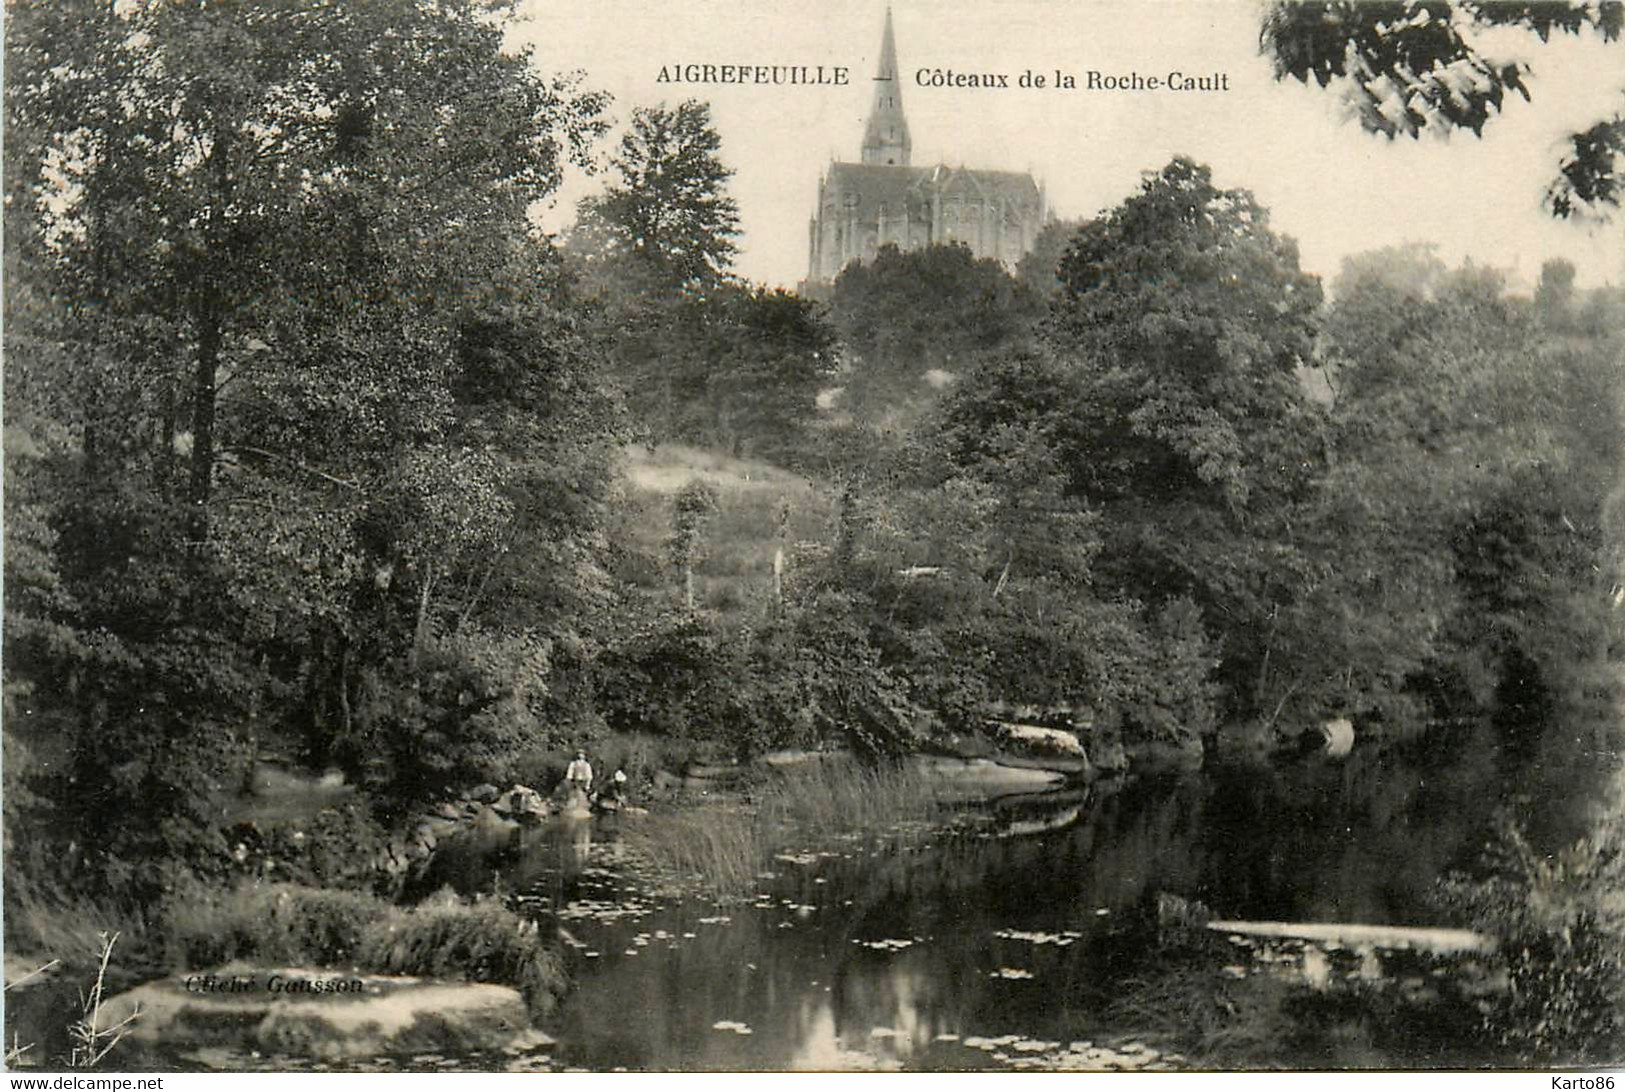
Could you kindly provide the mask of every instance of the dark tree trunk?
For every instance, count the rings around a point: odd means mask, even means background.
[[[212,489],[212,474],[214,459],[214,432],[217,378],[222,337],[220,316],[213,304],[205,304],[198,317],[197,356],[192,385],[192,456],[188,499],[192,507],[191,520],[192,538],[200,542],[208,538],[208,505]]]
[[[175,440],[177,428],[176,391],[173,380],[165,382],[161,415],[156,442],[154,469],[156,483],[160,494],[167,499],[172,496],[171,487],[175,463]]]

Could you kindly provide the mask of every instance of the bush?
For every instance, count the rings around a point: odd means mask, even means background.
[[[478,631],[427,640],[414,659],[372,675],[358,697],[356,711],[359,730],[347,743],[347,763],[362,770],[362,784],[391,811],[400,811],[463,786],[484,782],[511,783],[516,757],[545,734],[532,704],[544,697],[550,659],[545,641],[525,635],[502,637]]]
[[[608,725],[615,731],[700,739],[714,732],[737,676],[726,641],[701,615],[684,611],[655,611],[638,620],[603,659],[598,704]]]
[[[449,895],[440,895],[407,913],[398,913],[376,922],[367,931],[358,958],[364,968],[388,973],[465,978],[472,981],[513,985],[520,990],[533,1016],[543,1016],[552,1010],[567,981],[558,953],[543,944],[537,923],[525,920],[492,899],[482,899],[468,905]]]
[[[169,966],[193,971],[237,960],[299,966],[351,967],[364,972],[429,976],[508,985],[519,988],[534,1016],[546,1015],[564,989],[565,978],[561,963],[536,926],[490,898],[467,903],[446,892],[412,909],[402,909],[370,895],[280,884],[244,885],[222,893],[196,890],[181,893],[164,909],[162,934]]]
[[[169,901],[163,912],[163,933],[170,961],[191,970],[212,967],[237,959],[296,965],[346,965],[354,962],[367,928],[396,912],[388,903],[365,894],[309,888],[291,884],[245,885],[223,892],[208,892],[201,889],[181,893]]]
[[[1587,1065],[1619,1063],[1625,1035],[1625,906],[1621,906],[1618,893],[1625,885],[1625,817],[1617,809],[1594,833],[1555,855],[1537,853],[1514,824],[1504,821],[1478,876],[1453,875],[1440,882],[1441,901],[1480,929],[1497,937],[1509,977],[1508,988],[1484,1015],[1484,1029],[1500,1047],[1510,1049],[1519,1061],[1538,1064]]]
[[[116,931],[123,939],[120,964],[135,962],[156,972],[160,962],[149,946],[154,933],[147,913],[137,906],[107,898],[94,899],[34,880],[8,874],[4,891],[4,945],[7,956],[43,962],[57,958],[66,971],[77,974],[91,972],[96,967],[103,944],[99,934]]]

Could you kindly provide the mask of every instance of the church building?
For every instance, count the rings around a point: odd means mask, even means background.
[[[995,258],[1011,269],[1027,253],[1049,216],[1043,189],[1028,172],[969,169],[944,165],[916,166],[911,163],[912,139],[904,112],[891,13],[887,12],[872,107],[865,129],[859,162],[832,162],[820,181],[817,210],[810,223],[808,284],[828,284],[851,260],[871,261],[882,246],[891,244],[906,252],[937,244],[964,243],[977,258]]]

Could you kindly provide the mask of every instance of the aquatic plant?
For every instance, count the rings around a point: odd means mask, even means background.
[[[758,790],[752,810],[713,808],[701,812],[672,815],[628,833],[627,842],[657,870],[688,882],[696,882],[710,894],[736,897],[754,890],[773,850],[782,843],[786,829],[818,840],[858,832],[871,836],[897,836],[905,826],[941,818],[948,804],[937,783],[925,773],[902,764],[867,765],[850,758],[794,766]]]
[[[682,883],[696,884],[711,895],[736,897],[753,891],[769,849],[755,817],[747,812],[714,808],[662,817],[659,822],[646,825],[626,834],[627,844],[657,872]]]
[[[941,815],[947,803],[939,782],[918,768],[902,763],[865,764],[852,759],[838,759],[795,766],[761,794],[757,812],[765,822],[785,824],[819,835],[847,833],[857,830],[881,831],[900,823],[932,819]]]
[[[1133,1027],[1140,1036],[1175,1047],[1198,1066],[1216,1068],[1254,1068],[1278,1063],[1283,1043],[1291,1037],[1295,1025],[1281,1007],[1289,992],[1286,984],[1265,976],[1250,977],[1240,982],[1217,979],[1210,966],[1177,959],[1114,983],[1115,996],[1104,1012],[1110,1025]]]

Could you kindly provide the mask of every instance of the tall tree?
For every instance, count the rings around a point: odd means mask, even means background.
[[[715,277],[726,271],[736,251],[735,238],[739,235],[738,205],[725,191],[733,172],[719,158],[721,144],[707,104],[690,99],[671,109],[664,106],[637,107],[610,163],[619,180],[600,194],[581,201],[574,242],[591,256],[634,258],[661,280],[673,284]]]
[[[602,132],[602,96],[538,75],[529,57],[507,51],[500,11],[476,0],[378,5],[257,0],[237,5],[23,2],[8,7],[6,264],[28,289],[7,312],[7,424],[34,445],[27,496],[43,499],[40,580],[58,572],[64,594],[41,608],[91,640],[87,656],[60,642],[11,643],[28,630],[7,623],[7,672],[41,681],[72,725],[81,779],[123,801],[182,802],[186,778],[225,759],[243,725],[308,718],[324,737],[350,722],[360,677],[422,641],[453,568],[474,564],[514,516],[500,460],[462,449],[455,383],[461,330],[500,307],[499,277],[541,275],[541,246],[528,238],[527,209]],[[133,825],[128,837],[164,837],[162,824]],[[118,814],[104,805],[81,816],[104,824]]]
[[[1095,570],[1125,593],[1152,606],[1189,596],[1225,640],[1224,677],[1238,713],[1264,707],[1276,685],[1271,664],[1280,639],[1274,622],[1280,606],[1301,592],[1305,564],[1293,543],[1293,511],[1310,489],[1321,454],[1317,408],[1305,398],[1295,372],[1312,357],[1322,296],[1319,281],[1299,268],[1295,243],[1271,230],[1267,212],[1245,191],[1216,188],[1208,169],[1181,157],[1145,179],[1141,191],[1081,230],[1060,265],[1063,290],[1053,309],[1051,340],[1069,364],[1065,464],[1075,491],[1103,509],[1103,548]]]
[[[1016,278],[1044,300],[1052,299],[1060,290],[1059,266],[1073,237],[1088,222],[1084,220],[1055,219],[1049,222],[1039,231],[1030,249],[1016,265]]]

